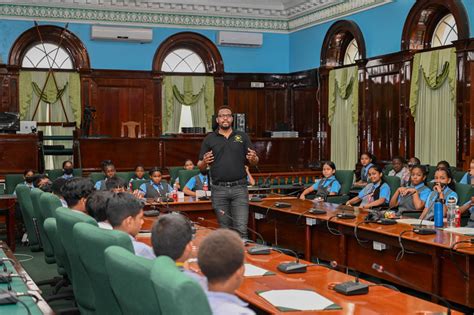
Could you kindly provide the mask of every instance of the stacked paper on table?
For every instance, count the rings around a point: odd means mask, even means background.
[[[281,311],[307,311],[330,310],[342,309],[341,307],[325,297],[320,295],[314,291],[306,290],[289,289],[287,290],[273,290],[258,292],[257,293],[266,300]]]
[[[275,273],[248,263],[245,263],[245,271],[244,275],[245,277],[260,276],[274,275]]]
[[[474,236],[474,228],[468,227],[455,227],[451,228],[445,228],[444,231],[461,234],[470,236]]]
[[[398,219],[397,221],[398,223],[402,223],[410,225],[419,225],[430,226],[434,226],[434,222],[433,221],[416,219]]]

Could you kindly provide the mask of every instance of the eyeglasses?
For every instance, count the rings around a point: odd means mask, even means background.
[[[218,117],[221,118],[231,118],[232,116],[232,114],[219,114]]]

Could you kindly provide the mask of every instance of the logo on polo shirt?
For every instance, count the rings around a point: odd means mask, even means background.
[[[235,135],[234,138],[234,142],[236,142],[243,143],[242,136],[240,135]]]

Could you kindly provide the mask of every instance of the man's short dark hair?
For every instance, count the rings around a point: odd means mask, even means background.
[[[58,177],[60,178],[55,179],[52,184],[52,193],[58,196],[62,196],[62,191],[63,187],[67,181],[68,180],[63,177]]]
[[[154,252],[157,257],[162,255],[167,256],[175,260],[182,256],[186,246],[192,240],[192,229],[191,224],[187,218],[180,214],[176,213],[171,213],[159,217],[159,218],[153,226],[151,239]]]
[[[225,229],[220,229],[213,232],[203,239],[199,247],[198,256],[198,263],[201,270],[211,284],[213,283],[227,280],[230,277],[244,264],[244,249],[242,241],[236,232]]]
[[[122,188],[127,189],[127,184],[122,178],[115,176],[113,176],[105,181],[105,184],[106,190],[110,191],[114,189]]]
[[[87,213],[97,221],[100,222],[107,220],[107,216],[106,211],[108,203],[108,200],[112,197],[113,193],[109,191],[95,191],[87,198],[86,205],[86,209]]]
[[[62,163],[62,168],[64,169],[66,165],[66,164],[70,163],[71,165],[72,166],[73,166],[73,162],[71,160],[67,160]]]
[[[124,220],[129,216],[134,217],[138,215],[143,207],[143,204],[136,198],[132,194],[125,192],[121,192],[119,193],[115,193],[109,198],[107,207],[106,209],[107,219],[113,228],[121,225]]]
[[[70,208],[76,206],[81,199],[82,198],[87,198],[94,190],[94,183],[88,178],[76,177],[70,179],[66,181],[62,189],[62,195],[66,202]]]

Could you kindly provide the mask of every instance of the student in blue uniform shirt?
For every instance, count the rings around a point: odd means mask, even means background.
[[[398,207],[399,213],[403,213],[403,211],[422,211],[429,196],[431,191],[425,184],[426,176],[426,167],[418,165],[414,165],[411,169],[410,174],[410,183],[408,187],[399,187],[392,197],[389,204],[390,208]]]
[[[118,193],[114,193],[109,199],[107,203],[106,210],[107,220],[113,228],[115,230],[119,230],[128,234],[130,238],[136,255],[151,259],[157,258],[156,257],[151,247],[134,239],[141,229],[144,221],[143,218],[143,204],[131,194],[126,192],[122,192]]]
[[[420,219],[430,220],[434,220],[434,204],[437,199],[445,200],[444,207],[444,216],[446,216],[447,206],[446,208],[446,203],[451,197],[455,198],[457,204],[458,197],[457,193],[454,191],[455,187],[453,177],[450,170],[446,168],[441,167],[436,169],[435,173],[434,178],[435,185],[433,186],[433,190],[430,194],[425,205],[423,212],[420,217]]]
[[[102,170],[105,176],[105,179],[96,182],[95,186],[94,186],[96,190],[106,190],[106,186],[105,184],[108,179],[114,177],[116,173],[116,170],[114,165],[111,160],[106,160],[101,163],[102,165]]]
[[[208,169],[207,169],[203,171],[202,171],[197,175],[196,175],[189,179],[184,188],[183,187],[183,192],[187,195],[196,197],[196,191],[199,190],[203,190],[204,184],[206,183],[208,187],[208,189],[210,188],[208,176]]]
[[[61,177],[65,179],[69,179],[73,177],[74,176],[73,173],[74,170],[72,161],[68,160],[67,160],[62,163],[63,174]]]
[[[236,232],[226,229],[219,229],[210,233],[200,244],[198,254],[198,263],[201,271],[207,277],[208,283],[208,289],[207,294],[209,302],[213,315],[231,315],[235,314],[244,315],[251,315],[255,314],[252,310],[248,308],[248,304],[239,299],[235,294],[235,290],[239,288],[243,281],[245,268],[244,264],[245,252],[242,240]]]
[[[204,290],[207,290],[207,279],[187,267],[187,261],[191,258],[193,250],[193,231],[191,221],[184,216],[178,213],[171,213],[160,216],[152,228],[151,239],[153,249],[156,256],[167,256],[174,260],[178,268],[185,274],[199,283]]]
[[[138,163],[135,168],[133,177],[130,179],[129,184],[130,190],[132,190],[132,185],[133,181],[140,180],[144,180],[145,178],[145,170],[143,165],[139,164]]]
[[[341,185],[335,177],[336,167],[334,163],[330,161],[326,161],[323,165],[322,171],[324,178],[318,180],[311,186],[304,190],[302,194],[300,195],[300,199],[304,200],[306,195],[316,191],[316,195],[315,198],[321,198],[326,201],[327,196],[333,195],[337,195],[341,189]]]
[[[149,171],[150,178],[150,182],[142,184],[139,189],[143,194],[145,198],[153,198],[155,199],[159,197],[164,197],[172,191],[172,187],[166,182],[162,180],[162,171],[157,167],[155,167]]]
[[[462,178],[460,182],[460,183],[474,185],[474,158],[472,158],[470,164],[470,168],[469,172],[466,172],[465,174]]]
[[[35,178],[34,170],[30,169],[26,169],[23,174],[24,182],[17,184],[20,185],[24,185],[30,188],[30,189],[34,188],[34,184]],[[13,194],[16,195],[16,186]]]
[[[362,166],[360,174],[360,180],[354,183],[354,186],[358,186],[361,187],[366,186],[369,180],[368,172],[370,168],[374,165],[376,159],[375,156],[370,153],[366,152],[362,154],[361,153],[360,162]]]
[[[367,209],[374,207],[378,207],[387,205],[390,199],[390,195],[391,193],[390,188],[387,183],[384,182],[383,176],[383,172],[382,168],[378,165],[374,165],[368,169],[368,178],[370,182],[365,188],[360,191],[358,195],[347,202],[346,205],[355,205],[360,202],[360,206]]]

